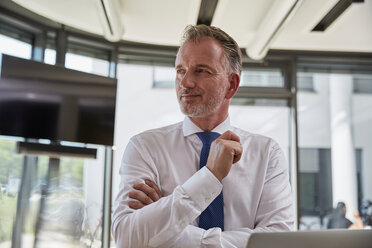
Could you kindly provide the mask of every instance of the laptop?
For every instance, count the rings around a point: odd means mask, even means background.
[[[334,229],[332,230],[304,231],[290,232],[260,233],[253,233],[248,241],[247,248],[372,248],[372,229],[358,230]]]

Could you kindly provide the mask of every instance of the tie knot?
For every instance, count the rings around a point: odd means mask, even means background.
[[[220,136],[220,134],[216,132],[198,132],[200,133],[196,133],[200,140],[202,141],[203,145],[211,145],[212,142]]]

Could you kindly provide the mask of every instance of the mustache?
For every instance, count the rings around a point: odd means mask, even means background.
[[[179,94],[179,96],[186,94],[199,95],[203,93],[201,90],[195,89],[184,89],[180,90],[178,94]]]

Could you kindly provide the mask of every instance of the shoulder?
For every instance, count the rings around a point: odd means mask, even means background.
[[[157,142],[162,142],[165,140],[181,134],[182,136],[183,131],[182,126],[182,122],[181,122],[166,126],[160,128],[152,129],[142,132],[132,137],[131,140],[133,142],[138,142],[143,143],[150,142],[154,142],[159,143]]]
[[[235,127],[231,130],[234,132],[240,137],[240,142],[243,147],[243,154],[245,151],[245,155],[249,157],[254,156],[258,156],[262,159],[265,158],[268,163],[271,167],[275,167],[279,166],[284,168],[286,163],[284,152],[278,143],[272,138],[259,134],[252,133]]]
[[[278,143],[273,139],[267,136],[250,132],[236,127],[232,127],[231,130],[232,131],[239,136],[243,145],[253,145],[267,146],[268,148],[277,147],[278,145]]]

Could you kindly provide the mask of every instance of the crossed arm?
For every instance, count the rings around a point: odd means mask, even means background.
[[[146,179],[145,184],[141,183],[132,185],[134,186],[132,187],[138,191],[135,191],[129,192],[129,197],[138,201],[129,201],[128,205],[129,205],[130,208],[135,209],[140,209],[147,205],[148,205],[159,200],[162,196],[162,194],[160,190],[155,183],[150,180]]]
[[[230,131],[227,131],[218,138],[213,144],[207,163],[207,167],[220,182],[221,180],[227,176],[233,164],[239,161],[241,157],[242,153],[242,147],[240,143],[240,139],[237,135]],[[162,196],[161,192],[155,183],[150,180],[145,180],[145,184],[142,183],[133,185],[134,190],[135,189],[139,191],[133,191],[129,193],[129,197],[138,201],[130,201],[128,206],[134,209],[139,209],[143,207],[159,200]]]

